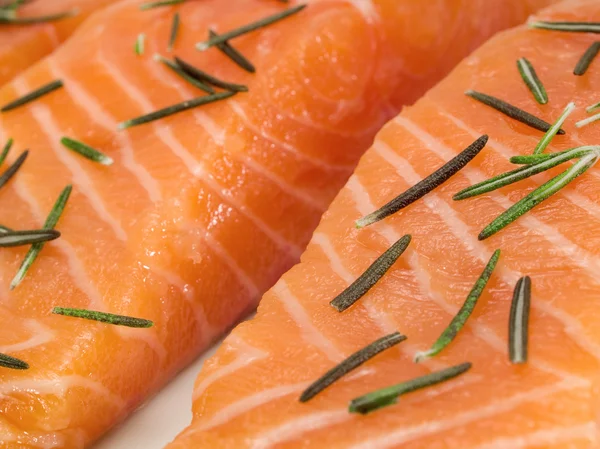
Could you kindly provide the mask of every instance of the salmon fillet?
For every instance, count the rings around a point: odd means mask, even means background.
[[[25,3],[18,8],[18,16],[24,18],[34,18],[45,17],[69,12],[73,12],[72,16],[56,20],[50,20],[39,23],[9,24],[0,22],[0,86],[7,82],[22,71],[49,54],[71,35],[74,30],[94,11],[112,3],[116,3],[116,0],[54,0],[50,1],[35,0]],[[13,4],[13,1],[0,2],[0,6]]]
[[[505,209],[551,177],[547,173],[468,200],[453,201],[453,195],[467,186],[515,168],[507,159],[518,154],[531,154],[542,133],[464,95],[469,88],[495,96],[553,123],[571,100],[579,107],[562,127],[567,134],[554,137],[547,152],[600,143],[600,123],[575,128],[575,122],[587,117],[585,107],[600,100],[600,61],[594,60],[584,77],[572,74],[578,59],[597,38],[590,34],[534,30],[524,26],[499,34],[460,64],[446,79],[385,126],[321,221],[300,263],[285,274],[263,298],[255,318],[238,326],[205,364],[195,385],[192,424],[167,448],[376,448],[579,449],[600,447],[598,382],[600,365],[599,285],[600,177],[595,167],[491,238],[479,242],[478,233]],[[480,136],[489,135],[488,144],[472,162],[431,193],[388,218],[359,230],[353,224],[438,169]],[[472,362],[472,369],[454,380],[400,397],[397,404],[364,415],[348,412],[348,402],[358,396],[464,362]],[[369,292],[341,314],[328,303],[363,273],[372,262],[404,234],[413,235],[408,249]],[[508,356],[508,321],[515,282],[526,275],[531,277],[532,292],[529,322],[529,360],[525,365],[510,364]],[[376,356],[303,404],[298,399],[309,384],[354,352],[395,330],[407,336],[407,341]],[[500,261],[466,325],[440,354],[416,364],[415,354],[428,350],[456,314],[495,249],[501,249]],[[536,20],[600,22],[599,1],[567,1],[541,12]],[[548,92],[549,104],[538,105],[522,80],[515,64],[520,56],[529,59]]]
[[[57,51],[0,90],[1,105],[56,79],[63,80],[64,87],[0,116],[0,142],[15,138],[8,165],[27,147],[31,154],[11,181],[0,190],[0,224],[15,229],[40,229],[60,192],[70,183],[74,189],[57,226],[62,237],[46,245],[18,288],[8,290],[28,248],[3,248],[0,254],[0,352],[28,362],[30,369],[19,371],[0,368],[0,433],[3,449],[43,447],[78,448],[86,446],[129,413],[238,320],[256,307],[259,298],[300,256],[322,214],[384,122],[441,76],[476,44],[497,30],[523,20],[532,8],[544,2],[484,1],[311,1],[302,12],[231,42],[256,65],[256,75],[244,72],[216,48],[199,53],[193,44],[206,39],[209,27],[224,32],[296,5],[264,0],[205,0],[140,12],[140,1],[122,1],[94,15]],[[202,94],[152,58],[156,52],[166,54],[174,11],[180,13],[181,25],[174,49],[176,55],[222,79],[247,85],[250,92],[118,132],[117,123]],[[153,328],[132,329],[51,314],[53,306],[90,309],[153,320]],[[102,166],[64,148],[59,142],[62,136],[80,140],[115,160],[112,166]],[[146,36],[144,53],[137,56],[133,46],[141,32]]]

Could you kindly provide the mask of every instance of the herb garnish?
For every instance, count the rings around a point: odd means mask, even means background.
[[[568,117],[575,109],[575,104],[571,101],[565,108],[563,112],[554,124],[550,128],[545,134],[536,146],[534,150],[533,154],[538,154],[543,152],[547,147],[558,132]]]
[[[0,24],[20,25],[24,25],[42,23],[50,22],[72,17],[78,14],[78,10],[74,10],[50,15],[33,17],[19,17],[14,9],[1,8],[0,11]]]
[[[184,2],[187,0],[160,0],[162,1],[157,1],[145,3],[140,5],[139,8],[141,10],[147,10],[159,7],[176,5]]]
[[[404,252],[412,240],[410,235],[404,235],[379,257],[349,286],[332,300],[329,304],[339,312],[343,312],[355,303],[359,299],[363,296],[377,283]]]
[[[478,101],[499,111],[500,112],[533,128],[544,132],[550,129],[551,125],[543,120],[498,98],[472,90],[467,90],[465,94]],[[565,134],[564,130],[560,129],[556,134]]]
[[[555,22],[549,21],[538,21],[528,24],[532,28],[555,31],[589,33],[600,33],[600,23],[594,22],[581,22],[559,21]]]
[[[228,42],[224,42],[215,45],[221,52],[232,60],[236,64],[243,69],[251,73],[255,73],[256,69],[254,65],[238,50],[234,47]],[[209,37],[212,38],[220,36],[215,32],[213,30],[209,30]]]
[[[293,7],[251,23],[217,36],[212,37],[207,41],[196,44],[196,48],[202,51],[219,44],[224,43],[234,38],[250,32],[267,26],[290,16],[299,12],[307,6],[306,4],[303,4]]]
[[[75,152],[92,161],[97,162],[103,165],[109,165],[113,164],[113,159],[88,145],[76,140],[67,137],[63,137],[60,142],[67,148]]]
[[[517,67],[523,80],[539,104],[546,104],[548,101],[547,93],[534,68],[528,59],[522,57],[517,62]]]
[[[236,94],[235,92],[221,92],[192,99],[153,112],[133,119],[128,120],[119,124],[118,129],[124,129],[154,121],[195,107],[211,103],[226,99]]]
[[[17,273],[10,284],[11,291],[19,285],[42,249],[45,243],[34,243],[26,255]],[[54,229],[65,207],[72,190],[72,186],[68,185],[60,194],[47,218],[43,228],[46,229]]]
[[[600,113],[579,121],[575,124],[577,128],[580,128],[596,121],[600,120]]]
[[[473,312],[475,306],[492,274],[500,256],[500,251],[498,248],[493,254],[483,271],[471,290],[461,308],[452,320],[448,327],[444,330],[440,336],[428,351],[418,353],[415,357],[415,361],[419,362],[425,359],[436,355],[452,342],[458,333],[463,327],[467,320]]]
[[[63,87],[63,82],[60,80],[56,80],[43,86],[11,102],[0,108],[0,112],[6,112],[13,109],[26,104],[39,98],[59,88]]]
[[[173,17],[171,29],[168,46],[167,47],[167,51],[170,52],[172,51],[178,34],[180,23],[180,16],[178,12],[176,12]]]
[[[213,88],[185,72],[177,63],[165,58],[159,54],[155,54],[154,57],[155,60],[162,63],[169,68],[178,75],[189,83],[198,88],[210,94],[214,94],[215,92]]]
[[[600,42],[597,41],[590,45],[589,47],[582,56],[576,65],[574,71],[574,75],[580,76],[584,75],[587,70],[594,59],[600,51]]]
[[[17,358],[6,355],[0,353],[0,367],[19,370],[24,370],[29,369],[29,364]]]
[[[527,362],[528,353],[528,327],[531,291],[531,282],[530,277],[526,276],[519,279],[515,287],[511,306],[509,324],[509,357],[512,363],[519,364]]]
[[[349,408],[349,412],[365,414],[390,405],[396,404],[399,396],[420,389],[438,384],[458,376],[469,370],[473,365],[467,362],[413,379],[393,386],[384,388],[367,394],[354,399],[350,402]]]
[[[180,68],[186,73],[197,80],[202,81],[217,87],[236,92],[244,92],[248,91],[248,87],[244,85],[227,82],[217,78],[201,70],[180,58],[174,57],[175,61]]]
[[[411,204],[427,194],[446,181],[460,170],[478,154],[485,146],[488,140],[488,135],[483,135],[456,156],[433,173],[422,180],[386,204],[376,211],[360,219],[356,223],[356,227],[361,228],[377,222],[389,216]]]
[[[347,374],[378,354],[404,341],[407,337],[398,332],[394,332],[375,341],[351,355],[339,364],[325,373],[325,374],[313,383],[304,391],[300,397],[300,402],[306,402],[308,401],[342,377]]]
[[[51,229],[43,229],[41,230],[12,231],[0,233],[0,248],[5,247],[13,247],[27,245],[55,240],[56,238],[60,237],[60,233],[58,231]]]
[[[5,172],[0,175],[0,189],[13,177],[23,164],[27,157],[30,151],[25,150],[15,161],[12,165],[7,168]]]
[[[0,165],[2,165],[8,155],[9,152],[14,142],[13,138],[9,138],[4,147],[1,154],[0,155]]]
[[[145,37],[146,37],[144,33],[140,33],[137,37],[134,46],[134,50],[137,55],[143,55],[145,51]]]
[[[136,328],[147,328],[152,327],[154,323],[150,320],[132,317],[82,309],[54,307],[51,313],[72,317],[80,318],[97,321],[110,324]]]

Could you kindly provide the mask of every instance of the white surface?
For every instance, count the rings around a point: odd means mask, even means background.
[[[204,361],[213,354],[220,343],[219,342],[199,359],[186,369],[144,406],[136,412],[125,422],[119,427],[112,431],[92,448],[95,449],[163,449],[165,445],[172,441],[176,435],[189,425],[192,417],[191,404],[193,385]]]

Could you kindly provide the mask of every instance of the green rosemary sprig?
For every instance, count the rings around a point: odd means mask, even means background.
[[[363,296],[377,283],[404,252],[407,248],[411,241],[411,235],[405,235],[396,242],[370,265],[354,282],[332,300],[329,304],[339,312],[343,312],[351,306]]]
[[[539,104],[547,104],[548,100],[547,92],[546,91],[533,66],[527,58],[523,57],[517,60],[517,67],[523,80]]]
[[[587,145],[585,146],[577,147],[553,153],[548,153],[525,155],[518,155],[510,158],[510,162],[516,164],[524,164],[528,165],[537,164],[556,158],[560,158],[565,161],[581,157],[594,151],[600,151],[600,145]]]
[[[255,73],[256,69],[254,65],[238,50],[234,47],[228,42],[221,42],[223,43],[216,44],[216,48],[220,50],[223,54],[230,58],[236,65],[250,73]],[[212,30],[209,30],[209,38],[214,38],[220,36]]]
[[[600,113],[579,121],[575,124],[577,128],[580,128],[587,125],[597,121],[600,120]]]
[[[137,56],[138,55],[143,55],[145,51],[145,39],[146,37],[144,33],[140,33],[137,37],[134,46],[134,50]]]
[[[160,7],[167,6],[171,6],[185,2],[187,0],[160,0],[162,1],[157,1],[145,3],[141,4],[139,7],[140,10],[147,10]]]
[[[97,162],[103,165],[110,165],[114,163],[113,159],[88,145],[76,140],[64,136],[61,140],[62,145],[71,150],[92,161]]]
[[[586,112],[590,113],[600,108],[600,102],[598,102],[586,108]]]
[[[34,243],[26,255],[22,263],[10,285],[11,291],[21,283],[29,269],[36,259],[43,247],[45,243]],[[69,184],[60,194],[46,220],[43,229],[54,229],[63,212],[73,187]]]
[[[593,152],[584,156],[572,166],[564,172],[560,174],[536,189],[508,209],[493,221],[479,234],[478,239],[483,240],[496,233],[539,204],[543,201],[559,191],[568,184],[589,169],[596,161],[598,157],[598,152]]]
[[[446,181],[460,170],[478,154],[485,146],[488,140],[488,135],[483,135],[456,156],[433,173],[404,192],[386,204],[376,211],[356,221],[356,227],[361,228],[377,222],[393,214],[411,204],[424,196]]]
[[[53,91],[63,87],[63,82],[60,80],[56,80],[43,86],[7,104],[0,108],[0,112],[6,112],[26,104],[35,100]]]
[[[200,81],[228,90],[236,92],[244,92],[248,91],[248,87],[244,85],[227,82],[213,76],[201,70],[180,58],[174,57],[176,64],[186,73],[190,76]]]
[[[509,357],[512,363],[519,364],[526,363],[528,356],[528,327],[531,292],[531,282],[530,277],[526,276],[519,279],[515,287],[511,306],[509,324]]]
[[[600,51],[600,42],[596,41],[597,42],[592,43],[584,53],[576,65],[574,72],[573,70],[574,75],[580,76],[584,75],[594,59]]]
[[[0,354],[0,367],[19,370],[24,370],[29,369],[29,364],[26,362],[17,358],[3,354]]]
[[[311,399],[338,380],[342,377],[358,367],[378,354],[404,341],[407,337],[398,332],[394,332],[375,341],[358,351],[354,353],[339,364],[328,371],[305,390],[300,397],[300,402],[306,402]]]
[[[575,109],[575,103],[571,102],[565,107],[563,112],[556,121],[545,134],[536,146],[532,154],[538,154],[543,152],[547,147],[558,132],[568,117]]]
[[[25,150],[15,161],[12,165],[8,167],[0,177],[0,188],[7,184],[10,179],[14,176],[21,167],[25,161],[30,151]]]
[[[469,90],[464,93],[470,97],[502,113],[507,116],[535,129],[546,132],[550,129],[551,125],[543,120],[521,109],[495,97],[472,90]],[[561,135],[566,133],[561,129],[556,133]]]
[[[417,390],[438,384],[459,376],[469,370],[473,366],[469,362],[438,371],[389,387],[384,388],[353,399],[350,403],[348,412],[365,414],[390,405],[396,404],[399,396]]]
[[[147,328],[152,327],[154,323],[150,320],[132,317],[82,309],[54,307],[51,313],[72,317],[80,318],[97,321],[110,324],[136,328]]]
[[[0,225],[0,233],[4,233],[13,232],[13,229],[6,227],[7,226]]]
[[[160,62],[170,69],[179,76],[189,83],[195,87],[204,91],[210,94],[214,94],[215,90],[210,86],[199,80],[191,76],[180,67],[177,63],[170,60],[166,58],[159,54],[155,54],[154,59],[159,62]]]
[[[17,15],[12,11],[5,12],[2,10],[0,10],[0,24],[25,25],[43,23],[61,20],[67,18],[72,17],[78,14],[78,10],[73,10],[60,13],[50,15],[33,17],[21,17]]]
[[[13,231],[0,233],[0,248],[7,247],[15,247],[45,242],[57,239],[61,235],[58,231],[51,229],[44,229],[40,230]]]
[[[124,129],[154,121],[192,108],[226,99],[236,94],[235,92],[221,92],[196,98],[182,102],[139,117],[125,121],[118,125],[118,129]]]
[[[169,41],[167,48],[167,51],[170,52],[172,51],[176,40],[178,35],[180,24],[180,16],[178,12],[176,12],[173,17],[172,22],[171,30],[170,34]]]
[[[3,148],[2,152],[0,155],[0,165],[2,165],[6,159],[11,148],[12,148],[14,142],[15,141],[11,138],[10,137]]]
[[[196,49],[203,51],[211,47],[228,41],[232,39],[272,24],[299,12],[307,6],[305,3],[274,14],[225,33],[218,36],[212,37],[207,41],[196,44]]]
[[[493,254],[483,271],[471,290],[461,308],[448,326],[428,351],[418,353],[415,357],[415,361],[419,362],[427,358],[437,355],[447,346],[452,342],[460,330],[461,330],[472,313],[478,301],[493,272],[500,257],[500,251],[498,248]]]
[[[568,32],[591,33],[600,33],[600,23],[594,22],[581,22],[559,21],[554,22],[550,21],[535,21],[528,25],[532,28],[555,31]]]

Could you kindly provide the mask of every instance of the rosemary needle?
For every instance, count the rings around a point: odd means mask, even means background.
[[[567,161],[584,156],[592,151],[599,151],[600,147],[596,146],[582,146],[558,153],[548,154],[547,157],[536,157],[518,156],[511,158],[511,162],[515,163],[526,163],[528,165],[496,176],[466,188],[454,195],[453,200],[462,200],[490,192],[548,170]]]
[[[12,165],[7,168],[5,172],[0,175],[0,188],[2,188],[17,172],[23,164],[27,157],[30,151],[25,150],[15,161]]]
[[[0,10],[0,24],[26,25],[31,24],[43,23],[55,21],[60,20],[67,18],[72,17],[78,14],[78,10],[77,9],[69,11],[50,15],[33,17],[20,17],[14,14],[3,14]]]
[[[9,152],[12,147],[14,140],[11,138],[9,138],[0,154],[0,165],[2,165],[8,155]]]
[[[216,44],[216,47],[224,54],[228,57],[236,64],[243,69],[250,73],[255,73],[256,69],[254,65],[240,52],[228,42],[224,42],[222,43]],[[211,38],[219,36],[217,33],[212,30],[209,30],[209,37]]]
[[[508,209],[493,221],[479,234],[478,239],[483,240],[496,233],[539,204],[557,192],[586,171],[595,163],[598,157],[598,153],[594,152],[584,156],[576,163],[564,172],[553,178],[533,191],[521,200]]]
[[[194,86],[210,94],[214,94],[215,92],[213,88],[195,77],[191,76],[180,67],[177,63],[165,58],[159,54],[155,54],[154,59],[159,62],[160,62],[169,68],[179,76]]]
[[[543,120],[523,110],[495,97],[472,90],[469,90],[464,93],[470,97],[484,104],[493,108],[502,113],[535,129],[546,132],[550,129],[551,125]],[[560,129],[556,134],[565,134],[564,130]]]
[[[411,235],[404,235],[379,257],[349,286],[332,300],[329,304],[339,312],[343,312],[355,303],[359,299],[363,296],[377,283],[404,252],[407,248],[411,241]]]
[[[584,53],[576,65],[574,72],[573,70],[574,75],[580,76],[584,75],[592,62],[597,55],[600,51],[600,42],[597,41],[590,45]]]
[[[51,313],[72,317],[87,319],[115,325],[138,328],[148,328],[153,326],[153,322],[149,320],[127,316],[107,313],[82,309],[54,307]]]
[[[600,120],[600,113],[579,121],[575,124],[577,128],[580,128],[596,121]]]
[[[137,55],[143,55],[145,51],[145,35],[144,33],[140,33],[137,37],[134,46],[134,50]]]
[[[397,403],[398,397],[404,394],[441,383],[456,377],[468,371],[473,365],[467,362],[413,379],[393,386],[384,388],[353,399],[350,403],[348,412],[365,414],[390,405]]]
[[[570,102],[566,107],[558,119],[550,128],[545,134],[536,146],[532,154],[538,154],[543,152],[547,147],[558,132],[568,117],[575,109],[575,103]]]
[[[56,80],[43,86],[7,104],[0,109],[1,112],[6,112],[26,104],[39,98],[53,91],[63,87],[63,82],[60,80]]]
[[[300,402],[306,402],[308,401],[342,377],[358,367],[378,354],[404,341],[407,337],[398,332],[394,332],[375,341],[358,351],[354,353],[339,364],[325,373],[325,374],[313,383],[304,391],[300,397]]]
[[[600,23],[596,22],[581,22],[559,21],[555,22],[549,21],[539,21],[528,24],[532,28],[555,31],[570,32],[593,33],[600,33]]]
[[[71,150],[92,161],[97,162],[103,165],[109,165],[113,164],[113,159],[109,157],[97,150],[84,143],[64,136],[61,140],[62,145]]]
[[[163,1],[158,1],[145,3],[140,5],[139,8],[141,10],[147,10],[159,7],[176,5],[184,2],[187,0],[161,0]]]
[[[534,68],[528,59],[523,57],[517,60],[517,67],[523,80],[539,104],[547,104],[548,100],[547,93]]]
[[[595,151],[600,153],[600,146],[596,145],[587,145],[564,150],[559,152],[527,155],[520,155],[511,157],[509,162],[516,164],[526,164],[528,165],[537,164],[556,158],[560,158],[564,161],[581,157]]]
[[[12,247],[28,245],[35,243],[39,243],[54,240],[61,236],[58,231],[51,229],[43,229],[41,230],[11,231],[0,233],[0,247]]]
[[[586,108],[586,112],[590,113],[600,108],[600,102],[598,102]]]
[[[29,364],[17,358],[6,355],[0,353],[0,367],[8,368],[10,369],[25,370],[29,368]]]
[[[530,277],[526,276],[519,279],[515,287],[511,306],[509,324],[509,357],[512,363],[520,364],[527,362],[528,352],[528,327],[531,291],[531,282]]]
[[[42,249],[45,243],[36,243],[31,246],[20,267],[10,285],[11,291],[19,285]],[[72,190],[72,186],[68,185],[60,194],[47,218],[43,228],[46,229],[54,229],[65,207]]]
[[[233,30],[222,34],[218,36],[211,37],[208,41],[196,44],[196,48],[202,51],[221,43],[224,43],[231,39],[261,28],[265,27],[299,12],[307,6],[306,4],[302,4],[295,7],[291,8],[285,10]]]
[[[0,233],[6,233],[14,231],[12,229],[2,225],[0,225]]]
[[[475,306],[492,274],[500,256],[500,251],[498,248],[493,254],[483,271],[471,290],[461,308],[448,326],[428,351],[418,353],[415,357],[415,361],[418,362],[438,354],[447,346],[452,342],[458,333],[463,327],[473,311]]]
[[[470,145],[464,150],[433,173],[410,188],[386,204],[376,211],[360,219],[356,223],[356,227],[361,228],[377,222],[389,216],[411,204],[427,194],[446,181],[471,161],[485,146],[488,140],[488,135],[483,135]]]
[[[195,107],[223,100],[235,95],[235,92],[221,92],[210,95],[208,95],[185,101],[136,118],[128,120],[119,124],[117,129],[124,129],[143,124],[157,120]]]
[[[227,82],[213,76],[199,69],[187,62],[175,56],[175,61],[180,68],[186,73],[197,80],[206,82],[207,83],[228,90],[238,92],[244,92],[248,91],[248,87],[244,85]]]
[[[176,40],[178,35],[180,24],[180,16],[178,12],[176,12],[173,17],[171,29],[168,46],[167,47],[167,51],[170,52],[172,51]]]

